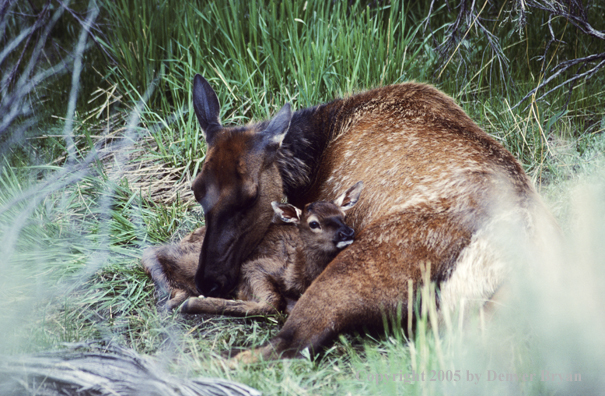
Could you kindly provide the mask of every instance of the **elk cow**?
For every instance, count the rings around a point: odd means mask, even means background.
[[[510,273],[510,261],[500,237],[513,236],[538,244],[541,237],[535,234],[543,218],[549,217],[531,183],[517,160],[504,147],[478,127],[451,98],[431,86],[417,83],[406,83],[379,88],[292,113],[287,103],[272,120],[239,127],[223,127],[219,119],[219,103],[215,92],[203,77],[195,75],[193,90],[194,108],[208,146],[205,162],[192,187],[205,212],[206,230],[194,280],[198,292],[206,296],[222,297],[234,289],[239,278],[242,264],[260,242],[270,223],[271,211],[260,206],[262,202],[280,200],[282,191],[295,206],[332,197],[345,186],[357,180],[364,180],[364,195],[347,216],[357,233],[355,243],[336,256],[299,299],[280,332],[265,346],[253,353],[263,358],[294,357],[306,348],[315,351],[343,331],[383,326],[383,315],[395,315],[399,306],[405,314],[409,296],[422,282],[421,264],[430,263],[430,278],[438,287],[438,307],[441,311],[455,309],[464,301],[482,304],[491,299]],[[156,266],[157,275],[170,278],[178,271],[168,267]],[[239,360],[250,361],[256,358],[249,351],[239,355]]]
[[[241,268],[241,278],[236,291],[237,300],[208,297],[190,299],[181,308],[181,312],[193,314],[201,313],[230,315],[234,316],[267,315],[283,312],[289,313],[296,302],[312,282],[339,251],[350,245],[353,241],[355,231],[344,223],[345,211],[353,207],[357,201],[363,185],[358,182],[335,200],[330,202],[320,201],[306,205],[302,212],[291,204],[272,202],[272,206],[275,213],[274,221],[260,243]]]

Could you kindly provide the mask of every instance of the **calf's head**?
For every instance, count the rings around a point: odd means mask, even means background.
[[[307,204],[302,212],[291,204],[272,202],[272,206],[277,217],[284,222],[297,224],[305,249],[311,249],[329,255],[334,254],[352,243],[354,239],[354,230],[345,224],[345,211],[352,208],[357,202],[363,187],[361,180],[332,202],[320,201]]]
[[[227,128],[220,124],[219,116],[220,106],[215,92],[203,77],[196,75],[194,80],[193,95],[194,109],[208,146],[205,162],[199,175],[195,178],[192,187],[196,199],[203,207],[205,218],[206,230],[195,280],[198,290],[202,295],[218,297],[227,295],[238,281],[240,265],[258,244],[268,229],[273,213],[269,205],[272,201],[279,201],[283,194],[282,181],[275,160],[282,141],[289,128],[291,116],[290,104],[286,104],[270,122],[244,127]]]

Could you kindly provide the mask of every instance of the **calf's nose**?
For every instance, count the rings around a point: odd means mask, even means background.
[[[340,241],[344,241],[348,240],[353,239],[354,235],[354,230],[351,228],[347,227],[345,228],[341,228],[338,233],[339,242]]]

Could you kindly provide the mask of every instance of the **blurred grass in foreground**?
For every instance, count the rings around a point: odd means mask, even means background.
[[[71,84],[70,73],[45,80],[19,102],[23,111],[0,138],[3,157],[0,167],[0,325],[0,352],[11,353],[59,348],[64,341],[105,340],[156,356],[168,370],[183,376],[216,376],[239,381],[270,394],[554,394],[591,393],[603,385],[597,369],[605,363],[597,353],[603,349],[602,321],[605,220],[603,153],[605,149],[604,72],[577,82],[571,91],[561,89],[547,96],[548,102],[530,99],[514,109],[514,105],[546,76],[541,57],[549,32],[548,16],[535,9],[521,34],[516,28],[514,9],[505,8],[507,3],[491,3],[482,11],[493,20],[493,28],[509,64],[503,64],[482,36],[471,29],[448,64],[434,46],[444,41],[457,11],[439,3],[432,9],[430,29],[425,29],[428,3],[354,2],[350,5],[317,1],[270,2],[256,1],[193,2],[120,0],[113,2],[67,3],[76,13],[61,11],[59,2],[49,1],[47,19],[57,13],[59,31],[40,47],[67,48],[65,58],[71,66],[87,9],[97,4],[100,18],[92,32],[97,44],[85,45],[81,77]],[[217,358],[232,347],[257,345],[268,340],[280,327],[275,319],[260,321],[225,318],[185,318],[156,311],[153,286],[138,264],[143,247],[177,239],[201,223],[201,212],[188,193],[189,182],[203,162],[205,147],[191,108],[190,85],[195,72],[209,78],[220,98],[223,123],[241,123],[270,116],[287,100],[298,109],[375,86],[413,80],[433,83],[457,100],[472,117],[520,159],[566,232],[566,256],[543,265],[550,275],[527,274],[527,282],[520,282],[517,307],[483,332],[431,324],[431,307],[427,304],[411,343],[396,325],[385,337],[345,335],[319,360],[304,359],[244,367],[228,372]],[[560,41],[549,54],[551,63],[604,50],[601,41],[579,35],[562,17],[549,22]],[[0,22],[4,49],[34,22],[38,4],[9,2]],[[499,373],[581,373],[583,382],[561,382],[467,381],[467,372],[488,374],[487,369]],[[413,371],[460,371],[461,381],[417,381],[411,384],[386,379],[384,375]],[[2,62],[10,66],[34,53],[24,36]],[[71,128],[63,128],[70,113],[66,94],[75,85],[80,88]],[[61,61],[61,52],[46,51],[48,64],[36,63],[32,76]],[[595,3],[587,10],[597,29],[603,29],[603,5]],[[15,92],[15,82],[4,86],[3,96]],[[3,68],[3,84],[11,79]],[[76,147],[71,155],[68,135]]]

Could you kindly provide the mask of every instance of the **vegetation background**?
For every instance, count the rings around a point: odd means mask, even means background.
[[[595,394],[605,386],[602,372],[604,340],[605,188],[603,156],[605,149],[605,3],[594,0],[560,0],[410,1],[292,1],[72,0],[3,0],[0,4],[0,306],[0,353],[9,356],[64,348],[66,343],[95,341],[99,345],[118,345],[155,358],[162,369],[182,378],[201,376],[233,379],[271,394]],[[140,268],[139,259],[145,247],[177,240],[204,221],[188,187],[204,160],[205,148],[192,108],[190,91],[194,73],[204,74],[218,93],[224,125],[270,117],[286,101],[299,109],[370,88],[412,80],[431,83],[453,97],[482,128],[506,146],[520,161],[567,234],[566,256],[542,268],[549,272],[520,275],[538,282],[519,282],[519,305],[528,308],[476,333],[451,323],[436,323],[433,304],[418,305],[419,323],[412,339],[406,339],[400,326],[392,326],[383,337],[345,335],[320,358],[257,364],[228,371],[219,356],[231,348],[262,344],[278,331],[282,317],[246,320],[218,317],[186,318],[157,310],[153,284]],[[487,381],[487,369],[499,373],[550,373],[581,374],[581,381]],[[403,382],[391,374],[436,371],[436,381]],[[471,373],[484,373],[476,383],[468,379]],[[427,286],[423,292],[429,297],[435,291]],[[449,380],[458,369],[461,380]]]

